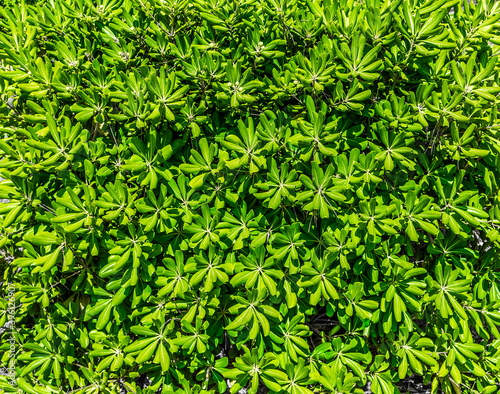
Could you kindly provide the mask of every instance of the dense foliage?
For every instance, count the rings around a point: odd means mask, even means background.
[[[7,392],[30,393],[225,393],[247,388],[249,393],[361,393],[368,385],[374,394],[405,392],[399,382],[412,375],[446,393],[498,393],[500,382],[500,235],[500,124],[497,113],[500,100],[500,3],[490,0],[469,3],[462,0],[217,0],[48,0],[43,3],[0,8],[0,146],[1,158],[0,209],[2,297],[6,297],[8,284],[15,287],[15,321],[10,321],[7,299],[0,299],[2,365],[9,365],[9,328],[16,329],[16,383],[0,375],[0,387]]]

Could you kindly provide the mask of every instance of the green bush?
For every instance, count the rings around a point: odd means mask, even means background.
[[[249,393],[361,393],[368,388],[375,394],[405,393],[409,376],[431,386],[432,393],[497,393],[500,383],[500,237],[500,124],[497,113],[500,100],[500,2],[451,0],[240,0],[51,0],[36,4],[0,8],[0,131],[1,173],[0,236],[2,281],[0,332],[3,366],[17,368],[0,377],[0,389],[7,393],[234,393],[245,387]],[[11,337],[16,339],[15,354],[10,352]]]

